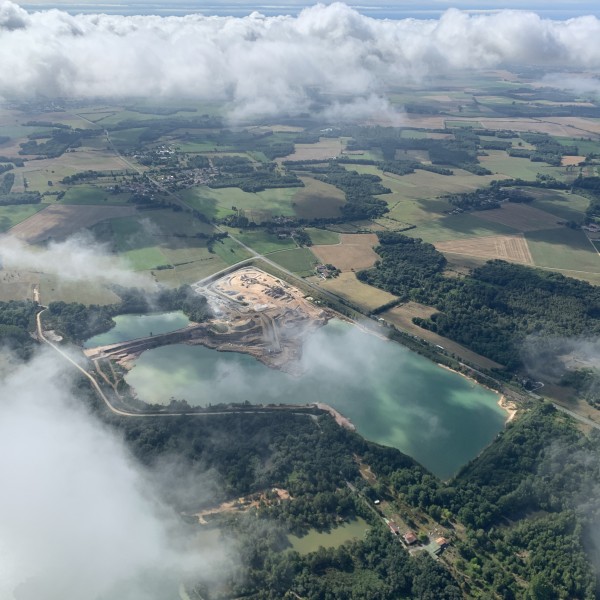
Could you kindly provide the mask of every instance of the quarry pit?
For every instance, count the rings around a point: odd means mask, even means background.
[[[129,370],[135,360],[144,350],[175,343],[200,344],[221,351],[248,353],[268,366],[298,375],[302,372],[300,360],[304,338],[323,326],[334,316],[332,312],[316,304],[299,290],[282,280],[256,267],[249,266],[228,273],[214,280],[204,280],[191,286],[196,292],[206,297],[213,316],[205,323],[194,323],[177,331],[84,350],[86,356],[93,361],[110,358]]]

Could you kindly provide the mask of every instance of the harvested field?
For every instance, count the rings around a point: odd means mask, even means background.
[[[488,119],[484,117],[480,117],[479,119],[485,129],[508,129],[516,131],[535,131],[555,136],[563,136],[567,137],[575,135],[581,135],[577,132],[582,132],[596,134],[600,134],[600,122],[578,117],[553,117],[542,120],[534,120],[526,118],[500,118]]]
[[[481,219],[487,221],[502,224],[524,232],[529,231],[544,230],[554,228],[563,227],[559,223],[560,219],[550,213],[531,206],[526,204],[509,203],[505,203],[498,209],[486,210],[477,212],[477,216]]]
[[[578,165],[582,162],[585,161],[586,157],[584,156],[563,156],[561,160],[561,165],[564,166]]]
[[[339,138],[322,138],[318,143],[312,144],[296,144],[294,153],[277,160],[279,162],[289,160],[299,161],[302,160],[326,160],[332,157],[338,156],[342,151],[342,144]]]
[[[18,224],[10,230],[10,234],[29,243],[39,243],[51,238],[55,240],[63,239],[83,228],[87,228],[103,220],[119,217],[132,216],[136,211],[135,207],[127,206],[97,206],[89,205],[85,206],[73,205],[52,205]]]
[[[499,368],[503,368],[500,364],[476,353],[457,343],[449,339],[427,330],[421,328],[412,322],[413,317],[427,318],[437,311],[430,307],[414,302],[408,302],[408,303],[391,309],[381,314],[382,318],[396,326],[399,329],[414,335],[433,344],[442,346],[446,350],[471,363],[486,369]]]
[[[317,245],[310,248],[323,264],[332,264],[341,271],[359,270],[371,267],[380,258],[372,248],[378,245],[378,237],[374,234],[348,234],[342,233],[340,236],[341,240],[340,244],[334,245]]]
[[[522,235],[503,235],[499,236],[489,236],[435,243],[436,248],[440,251],[446,253],[470,256],[489,259],[500,259],[530,265],[534,264],[527,242]]]
[[[331,292],[352,303],[362,309],[370,312],[388,303],[393,301],[396,297],[392,294],[360,282],[352,272],[345,272],[340,274],[337,278],[319,281],[319,286],[326,290]]]
[[[443,116],[428,116],[410,113],[408,113],[403,115],[403,120],[406,127],[410,127],[432,129],[443,129],[445,126],[445,120]]]

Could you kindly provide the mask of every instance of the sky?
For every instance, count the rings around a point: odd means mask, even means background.
[[[13,100],[35,97],[112,97],[193,98],[222,105],[224,114],[233,122],[309,112],[328,121],[361,120],[377,115],[394,123],[397,115],[385,98],[390,86],[435,82],[436,77],[475,68],[498,68],[514,64],[547,68],[556,72],[600,69],[600,19],[594,16],[579,17],[566,21],[545,19],[533,12],[508,10],[490,13],[471,13],[448,7],[438,19],[372,19],[344,3],[314,5],[293,16],[211,16],[196,14],[182,16],[71,14],[63,10],[29,11],[8,0],[0,0],[0,99]]]
[[[574,0],[567,2],[563,0],[474,0],[402,0],[395,2],[376,0],[348,0],[347,4],[369,16],[379,18],[437,18],[447,9],[452,7],[472,11],[483,11],[507,9],[530,10],[549,17],[561,19],[590,14],[600,16],[600,4],[595,0]],[[22,6],[33,9],[51,6],[57,6],[72,13],[81,12],[104,12],[114,14],[171,14],[176,15],[198,12],[205,14],[228,15],[240,16],[256,10],[266,15],[287,14],[298,14],[303,8],[317,3],[298,0],[276,0],[271,2],[242,0],[211,1],[197,0],[173,0],[166,2],[139,0],[110,0],[103,2],[80,1],[76,2],[57,2],[53,0],[35,0],[30,2],[17,2]],[[331,4],[333,0],[322,0],[322,4]]]

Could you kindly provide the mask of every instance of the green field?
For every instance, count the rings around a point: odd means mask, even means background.
[[[112,219],[96,225],[93,229],[99,241],[110,243],[114,250],[130,263],[134,270],[149,270],[162,265],[185,265],[207,260],[211,256],[206,247],[206,238],[195,237],[197,233],[210,235],[214,232],[212,226],[191,218],[189,214],[167,210],[145,211],[137,216]]]
[[[600,257],[589,240],[581,230],[574,230],[566,228],[562,228],[531,232],[525,234],[534,262],[536,266],[568,271],[580,271],[590,273],[600,273]],[[577,277],[577,273],[567,273],[566,274]]]
[[[382,184],[392,190],[392,194],[385,194],[378,196],[392,207],[402,200],[417,200],[414,216],[405,218],[400,214],[389,215],[403,222],[414,223],[418,220],[429,220],[432,212],[441,212],[452,209],[446,201],[435,200],[440,196],[450,193],[470,192],[487,185],[498,176],[477,176],[460,169],[453,169],[455,175],[447,176],[420,170],[408,175],[400,176],[392,174],[385,174],[375,166],[352,165],[352,169],[360,173],[366,173],[378,175],[382,180]]]
[[[410,139],[423,139],[428,137],[426,131],[413,130],[407,129],[403,129],[401,132],[401,138]]]
[[[465,213],[457,215],[450,215],[431,220],[427,222],[420,224],[414,229],[402,233],[411,237],[420,238],[427,242],[431,243],[461,239],[467,239],[473,237],[479,237],[497,235],[508,235],[517,233],[517,230],[502,224],[485,221],[479,218],[472,213]]]
[[[139,135],[146,129],[142,128],[132,128],[130,129],[125,129],[113,131],[110,132],[110,138],[116,147],[121,148],[128,148],[137,146],[139,142]]]
[[[29,205],[20,205],[0,206],[0,232],[6,231],[12,227],[28,218],[42,209],[46,208],[47,204],[41,204]]]
[[[196,153],[213,152],[217,152],[219,147],[213,142],[200,142],[181,140],[176,140],[176,144],[180,151],[188,153]]]
[[[532,162],[527,158],[510,157],[504,150],[486,150],[488,156],[479,157],[481,165],[489,169],[495,173],[502,174],[512,178],[520,178],[526,180],[535,180],[538,173],[547,174],[554,176],[558,179],[562,179],[564,173],[564,169],[559,167],[554,167],[542,162]]]
[[[255,193],[245,192],[238,188],[223,188],[213,189],[206,186],[201,186],[185,190],[179,194],[185,202],[205,215],[209,218],[221,218],[235,213],[232,209],[234,205],[238,210],[243,210],[245,215],[252,221],[259,223],[269,217],[281,215],[286,216],[293,216],[292,199],[299,188],[283,188],[269,189]]]
[[[122,205],[127,204],[131,194],[114,194],[108,191],[104,188],[100,186],[88,185],[78,185],[70,187],[66,192],[65,195],[60,201],[61,204],[79,205],[95,205],[99,204],[114,205]]]
[[[298,217],[306,219],[325,218],[336,217],[340,216],[340,208],[345,202],[345,194],[333,185],[326,183],[310,177],[303,177],[301,178],[305,185],[303,188],[295,188],[296,191],[291,201],[293,209]]]
[[[453,120],[446,120],[444,125],[448,128],[483,128],[482,124],[478,121]]]
[[[313,228],[306,228],[306,232],[310,237],[314,245],[329,245],[336,244],[340,243],[340,237],[338,233],[331,231],[323,229]]]
[[[600,141],[595,141],[573,137],[555,137],[556,141],[563,145],[567,146],[574,145],[578,147],[579,154],[583,156],[593,153],[600,153]]]
[[[214,253],[227,265],[232,265],[244,260],[251,258],[251,254],[230,238],[226,238],[219,241],[214,244]]]
[[[362,539],[366,536],[369,526],[364,519],[358,517],[357,519],[334,528],[329,531],[323,532],[319,532],[313,529],[305,535],[301,537],[289,534],[288,538],[293,550],[303,555],[311,552],[315,552],[322,546],[326,548],[333,547],[338,547],[347,542],[357,539]]]
[[[160,241],[156,233],[138,217],[125,217],[110,220],[106,225],[112,229],[112,239],[115,250],[130,264],[133,270],[148,270],[158,266],[171,264],[159,248]]]
[[[293,239],[289,236],[280,240],[276,234],[271,234],[266,231],[260,230],[245,230],[241,232],[233,228],[224,228],[228,231],[243,243],[262,255],[282,250],[296,248],[297,246]]]
[[[308,276],[314,273],[314,266],[317,260],[310,250],[306,248],[296,248],[298,249],[286,250],[269,255],[269,259],[290,271],[301,276]]]
[[[589,204],[589,199],[578,195],[556,190],[551,190],[535,189],[529,188],[526,193],[535,196],[535,200],[531,203],[531,206],[544,210],[564,220],[579,222],[583,219],[586,210]]]

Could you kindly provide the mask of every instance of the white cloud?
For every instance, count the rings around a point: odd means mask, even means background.
[[[533,13],[507,10],[488,15],[471,15],[451,8],[438,20],[376,20],[364,16],[343,4],[317,5],[306,9],[297,16],[264,17],[256,13],[243,18],[188,15],[184,17],[72,15],[56,10],[28,13],[11,2],[0,0],[0,96],[11,98],[24,95],[103,96],[191,96],[225,103],[238,116],[309,110],[315,89],[332,97],[350,95],[365,99],[381,94],[390,85],[455,68],[494,67],[505,62],[591,68],[600,67],[600,21],[594,17],[582,17],[562,22],[543,19]]]
[[[37,271],[56,276],[66,282],[98,282],[133,287],[149,288],[155,285],[149,277],[130,271],[127,264],[110,254],[104,246],[95,243],[89,235],[73,236],[62,242],[51,242],[45,247],[33,247],[9,235],[0,236],[0,267],[7,270],[26,271]]]
[[[7,600],[14,597],[53,600],[69,598],[164,598],[157,587],[153,592],[152,585],[166,578],[175,584],[188,573],[205,574],[224,560],[218,548],[182,549],[183,538],[176,534],[176,520],[160,502],[155,489],[141,472],[120,440],[83,409],[68,392],[69,380],[59,359],[47,353],[20,367],[0,381],[0,477],[4,483],[0,500],[0,597]],[[141,593],[145,581],[150,586]]]

